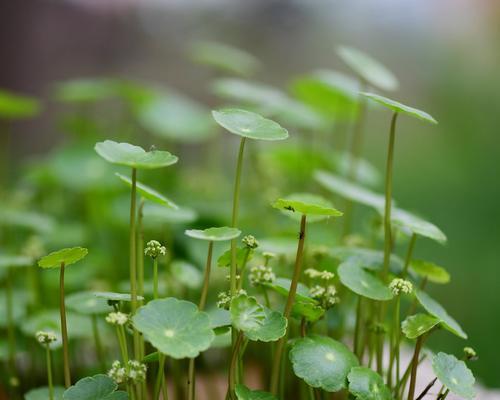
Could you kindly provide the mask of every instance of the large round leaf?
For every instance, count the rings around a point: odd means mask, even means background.
[[[415,290],[416,297],[425,310],[432,315],[440,320],[443,326],[448,330],[458,336],[464,339],[467,339],[467,335],[460,326],[446,311],[437,301],[433,299],[426,293],[420,290]]]
[[[106,299],[97,297],[94,292],[77,292],[66,296],[65,301],[66,307],[69,309],[82,314],[101,314],[106,313],[112,311],[112,309],[109,305]]]
[[[34,116],[40,112],[40,103],[36,98],[18,95],[4,90],[0,90],[0,119],[18,119],[35,117]]]
[[[354,261],[347,261],[339,265],[338,270],[338,276],[343,285],[344,285],[357,294],[374,300],[384,301],[392,299],[393,295],[390,289],[376,276],[362,268],[362,265]]]
[[[322,170],[317,170],[314,174],[314,179],[326,189],[349,200],[378,209],[384,206],[385,202],[384,196],[333,174]]]
[[[156,203],[169,208],[176,210],[179,208],[175,203],[170,200],[154,189],[142,183],[137,181],[136,186],[137,192],[141,194],[145,198]],[[118,173],[115,174],[130,187],[132,186],[132,180],[128,177]]]
[[[107,161],[115,164],[127,166],[132,168],[143,169],[152,169],[164,167],[174,164],[178,161],[177,157],[166,151],[162,151],[156,150],[146,151],[141,147],[126,143],[120,143],[110,140],[106,140],[103,142],[98,142],[95,146],[95,151],[103,158]]]
[[[88,254],[88,250],[86,248],[78,247],[71,248],[67,248],[63,249],[53,252],[48,255],[43,257],[38,261],[38,265],[43,268],[59,268],[63,262],[65,266],[73,264],[84,258]]]
[[[432,366],[434,372],[440,381],[453,393],[465,399],[471,399],[475,397],[474,383],[475,379],[472,373],[466,365],[464,361],[459,360],[454,356],[440,352],[433,357]]]
[[[235,390],[235,392],[238,400],[277,400],[277,398],[270,393],[258,390],[252,390],[242,384],[237,384]]]
[[[420,336],[429,331],[435,326],[441,322],[439,318],[426,314],[419,313],[414,315],[408,316],[402,323],[402,330],[405,335],[408,339],[415,339]]]
[[[337,49],[337,53],[342,60],[347,65],[363,80],[371,85],[383,90],[394,91],[400,86],[397,79],[392,72],[379,62],[367,54],[354,48],[345,46],[341,46]]]
[[[33,389],[24,394],[24,400],[45,400],[49,399],[49,387],[38,387],[40,388]],[[55,386],[53,389],[53,400],[63,400],[63,394],[66,388],[59,386]]]
[[[353,394],[358,400],[393,400],[390,389],[385,385],[381,376],[369,368],[363,367],[353,367],[348,375],[349,387],[349,392]]]
[[[208,349],[215,336],[211,326],[210,318],[207,313],[198,310],[197,306],[190,302],[173,298],[165,298],[167,299],[154,300],[139,309],[133,319],[134,325],[154,347],[164,354],[176,359],[197,357],[201,351]]]
[[[127,400],[128,396],[127,392],[121,391],[117,391],[118,385],[109,377],[102,374],[91,376],[80,380],[74,385],[68,388],[63,395],[63,400]]]
[[[185,231],[185,234],[190,237],[197,239],[209,241],[226,241],[234,239],[238,237],[241,233],[241,231],[235,228],[227,227],[214,227],[201,230],[193,229]]]
[[[282,140],[288,138],[288,131],[275,122],[260,115],[252,112],[239,109],[224,109],[226,110],[214,111],[212,113],[213,117],[217,123],[233,134],[252,139],[269,141]]]
[[[313,335],[315,336],[302,338],[295,341],[289,355],[293,368],[295,374],[300,378],[304,379],[306,383],[315,388],[321,388],[329,392],[335,392],[347,387],[347,377],[351,369],[359,364],[355,355],[343,344],[329,337]]]
[[[338,217],[343,215],[342,212],[334,208],[332,204],[327,200],[320,196],[308,193],[294,193],[285,198],[281,198],[272,203],[273,207],[284,211],[287,215],[299,217],[304,214],[312,217],[308,219],[311,223],[331,216]]]
[[[450,276],[448,272],[444,268],[433,263],[421,260],[412,260],[410,263],[410,269],[418,275],[423,277],[429,281],[435,283],[442,284],[447,284],[450,280]]]
[[[275,341],[284,336],[286,332],[287,322],[286,318],[281,313],[270,310],[259,304],[255,298],[245,295],[239,295],[231,301],[230,311],[232,324],[237,329],[243,331],[250,340],[267,342],[271,341]]]
[[[436,241],[442,244],[446,243],[447,239],[444,233],[435,225],[409,212],[397,208],[393,208],[391,214],[391,220],[393,225],[403,230],[409,230],[413,234],[419,235]],[[379,212],[383,213],[383,209],[379,207]]]
[[[432,116],[425,112],[405,105],[401,103],[379,95],[372,93],[362,93],[362,95],[388,108],[396,113],[400,113],[408,115],[413,117],[433,124],[437,124],[437,122]]]

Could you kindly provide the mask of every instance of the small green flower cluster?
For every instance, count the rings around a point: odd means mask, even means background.
[[[154,259],[155,259],[161,255],[165,255],[166,253],[166,247],[161,245],[161,243],[155,240],[151,240],[149,241],[148,241],[144,250],[144,254]]]
[[[118,384],[129,381],[136,383],[144,382],[146,378],[146,373],[147,369],[146,365],[136,360],[128,360],[127,367],[123,366],[121,362],[116,359],[112,364],[111,368],[108,372],[108,376],[114,380]]]
[[[216,304],[218,308],[229,310],[230,305],[232,298],[230,291],[223,291],[218,294],[218,300]],[[240,289],[236,294],[236,296],[243,294],[247,294],[246,290]]]
[[[257,286],[266,284],[270,284],[274,282],[276,278],[276,276],[273,271],[271,267],[263,265],[254,266],[250,269],[249,278],[250,282],[253,286]]]
[[[319,302],[324,309],[328,309],[332,307],[340,301],[337,295],[337,291],[335,285],[320,286],[322,285],[314,285],[309,292],[310,296]]]
[[[56,335],[52,332],[44,331],[37,331],[35,335],[37,341],[41,344],[49,344],[56,341],[57,339]]]
[[[390,282],[389,287],[389,288],[395,296],[396,296],[402,293],[404,294],[408,294],[412,293],[413,290],[413,286],[411,282],[407,280],[400,278],[395,278]]]
[[[305,275],[312,279],[317,279],[325,281],[329,281],[333,279],[335,275],[335,274],[326,270],[320,271],[313,268],[309,268],[304,271]]]
[[[259,245],[259,243],[254,236],[250,235],[248,235],[242,238],[242,242],[245,246],[246,247],[253,250],[257,248]]]
[[[106,316],[105,320],[112,325],[121,325],[119,326],[125,325],[128,321],[129,318],[127,314],[120,312],[111,312]]]

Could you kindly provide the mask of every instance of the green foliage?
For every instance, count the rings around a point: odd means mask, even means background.
[[[104,299],[109,301],[120,302],[120,301],[129,302],[131,301],[131,295],[127,293],[107,292],[93,292],[94,296],[97,298]],[[143,296],[137,296],[138,300],[143,300]]]
[[[284,198],[280,198],[275,201],[272,206],[283,211],[288,215],[292,216],[298,214],[309,215],[313,217],[308,220],[312,223],[331,216],[335,217],[339,217],[343,215],[343,213],[334,208],[332,204],[327,200],[320,196],[308,193],[295,193]]]
[[[63,249],[53,252],[46,256],[41,258],[38,262],[38,266],[42,268],[59,268],[63,264],[66,266],[73,264],[79,261],[85,257],[88,253],[88,249],[81,247],[75,247],[71,248],[67,248]]]
[[[476,395],[474,388],[475,379],[471,371],[466,365],[464,361],[459,360],[454,356],[440,352],[434,356],[432,362],[432,368],[437,377],[443,384],[447,388],[453,393],[465,399],[473,399]]]
[[[444,233],[435,225],[421,218],[401,209],[393,208],[391,212],[391,221],[394,226],[402,230],[407,230],[414,234],[431,239],[441,244],[446,244],[447,239]],[[383,213],[382,209],[378,210]]]
[[[209,241],[226,241],[234,239],[241,235],[241,231],[235,228],[225,227],[213,227],[202,230],[193,229],[185,231],[185,234],[190,237],[197,239]]]
[[[31,118],[37,115],[40,111],[41,107],[39,101],[35,98],[17,94],[4,90],[0,90],[0,119],[18,119]]]
[[[390,389],[384,384],[384,381],[381,376],[369,368],[363,367],[353,367],[348,375],[349,387],[349,392],[353,394],[357,400],[393,400]]]
[[[449,273],[442,267],[435,264],[431,262],[420,260],[412,260],[410,264],[410,269],[415,273],[431,282],[439,284],[444,284],[449,283],[450,279]]]
[[[292,348],[289,355],[295,375],[302,379],[308,384],[313,387],[322,389],[328,392],[334,392],[347,388],[347,377],[352,368],[358,365],[358,361],[355,355],[343,344],[335,340],[328,337],[315,335],[310,337],[300,338],[293,343]]]
[[[352,261],[348,261],[341,264],[338,269],[339,278],[343,285],[347,287],[355,293],[359,295],[373,300],[386,301],[392,299],[393,295],[390,289],[377,277],[372,273],[364,269],[360,263]]]
[[[236,387],[235,392],[238,400],[277,400],[277,398],[270,393],[258,390],[251,390],[246,386],[242,384],[238,384]]]
[[[428,332],[437,325],[441,322],[440,319],[428,314],[416,314],[407,317],[402,324],[402,331],[408,339],[415,339],[420,336]]]
[[[136,182],[136,186],[137,192],[141,194],[145,198],[156,203],[169,208],[176,210],[179,208],[176,204],[154,189],[140,182]],[[116,176],[130,187],[132,187],[132,181],[130,178],[116,172]]]
[[[69,295],[65,298],[66,307],[78,313],[91,315],[96,314],[101,314],[112,311],[112,309],[109,305],[106,299],[101,297],[97,297],[94,292],[84,291],[86,292],[81,292],[73,293]]]
[[[24,400],[45,400],[49,399],[49,387],[41,387],[39,388],[33,389],[24,394]],[[53,389],[54,398],[52,399],[57,400],[63,400],[63,394],[65,390],[64,388],[56,385]]]
[[[128,395],[126,392],[117,390],[118,386],[112,379],[105,375],[99,374],[91,377],[87,377],[80,380],[77,383],[66,390],[63,395],[63,400],[128,400]]]

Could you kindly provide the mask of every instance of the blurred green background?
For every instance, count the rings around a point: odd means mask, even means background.
[[[396,146],[394,196],[404,208],[417,211],[442,228],[450,240],[445,248],[423,240],[417,243],[418,258],[427,258],[447,267],[453,277],[450,285],[432,288],[433,294],[463,326],[470,336],[469,344],[477,349],[480,360],[472,366],[480,380],[488,386],[500,387],[500,355],[497,338],[500,331],[500,281],[498,273],[498,251],[500,240],[500,190],[499,179],[500,141],[497,134],[500,120],[500,3],[496,0],[374,0],[242,1],[94,0],[50,1],[35,0],[28,2],[3,2],[0,6],[0,87],[44,99],[42,115],[34,119],[13,124],[10,147],[10,176],[20,176],[22,165],[42,157],[70,138],[59,116],[66,109],[50,97],[52,86],[56,81],[81,77],[121,77],[168,85],[211,107],[220,103],[209,92],[208,83],[214,76],[188,60],[188,47],[193,40],[213,39],[245,49],[256,56],[263,64],[254,79],[286,89],[292,78],[318,68],[347,69],[335,55],[334,47],[344,44],[362,49],[383,62],[398,76],[402,88],[391,97],[430,112],[440,122],[436,128],[400,117]],[[364,156],[383,171],[389,118],[388,113],[371,110],[368,115]],[[187,161],[179,165],[179,169],[195,165],[201,159],[210,159],[211,146],[172,145],[172,151],[182,153]],[[459,352],[464,343],[442,333],[433,342],[445,350]],[[92,112],[101,120],[116,118],[117,111],[99,107]],[[232,181],[232,174],[222,171],[219,179],[227,185]],[[107,138],[117,137],[116,126],[109,122]],[[184,185],[202,185],[204,178],[198,175]],[[64,208],[65,199],[61,196],[57,201]]]

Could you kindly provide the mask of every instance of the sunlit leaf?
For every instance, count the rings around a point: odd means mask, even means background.
[[[432,116],[425,112],[405,105],[401,103],[379,95],[372,93],[362,93],[362,95],[392,110],[393,112],[405,114],[416,118],[433,124],[437,124],[437,122]]]
[[[393,295],[390,289],[377,277],[372,273],[365,270],[358,262],[348,261],[339,265],[338,270],[338,275],[343,285],[347,287],[355,293],[361,296],[369,298],[374,300],[385,301],[392,299]]]
[[[238,247],[236,254],[236,265],[242,266],[245,261],[248,262],[253,258],[254,251],[245,247]],[[231,249],[227,249],[218,259],[216,264],[220,267],[227,267],[231,265]]]
[[[441,284],[447,284],[450,280],[450,276],[448,272],[442,267],[430,262],[422,260],[411,260],[409,268],[418,275],[426,279],[431,282]]]
[[[397,78],[387,68],[367,54],[351,47],[341,46],[337,49],[337,53],[344,63],[348,66],[363,80],[371,85],[383,90],[393,91],[397,89],[399,85]]]
[[[174,164],[178,161],[177,157],[166,151],[154,150],[146,151],[141,147],[126,143],[120,143],[110,140],[106,140],[103,142],[98,142],[95,146],[95,151],[103,158],[107,161],[115,164],[127,166],[132,168],[143,169],[152,169],[164,167]]]
[[[142,183],[137,181],[136,186],[137,192],[141,194],[145,198],[156,203],[167,207],[176,210],[179,208],[175,203],[170,200],[154,189]],[[132,186],[132,180],[128,177],[118,173],[115,174],[130,187]]]
[[[209,241],[226,241],[234,239],[241,235],[241,231],[235,228],[227,227],[213,227],[202,230],[195,229],[185,230],[185,234],[190,237],[197,239]]]
[[[143,334],[144,338],[162,353],[176,359],[197,357],[201,351],[208,349],[215,336],[211,326],[210,318],[207,313],[198,310],[197,306],[190,302],[173,298],[162,299],[150,301],[147,305],[140,307],[133,318],[134,327]]]
[[[294,373],[300,378],[304,379],[306,383],[315,388],[321,388],[328,392],[336,392],[347,387],[347,377],[352,368],[358,365],[358,361],[355,355],[343,344],[329,337],[313,335],[309,337],[301,338],[295,341],[289,354],[290,360],[292,364]]]
[[[288,131],[275,122],[260,115],[252,112],[239,109],[224,109],[226,110],[214,111],[212,113],[213,117],[217,123],[230,132],[237,135],[251,139],[272,141],[281,140],[288,138]]]
[[[361,266],[365,269],[376,270],[381,270],[383,267],[383,260],[384,256],[383,251],[371,249],[372,248],[352,247],[333,247],[328,254],[342,262],[352,262]],[[390,261],[390,270],[395,273],[402,271],[404,264],[402,260],[399,256],[392,254]]]
[[[391,213],[391,220],[393,225],[403,230],[406,229],[413,233],[436,241],[442,244],[446,243],[447,239],[444,233],[435,225],[413,214],[398,208],[393,207]],[[383,214],[383,209],[378,210]]]
[[[85,257],[88,253],[88,249],[81,247],[75,247],[71,248],[67,248],[63,249],[53,252],[48,255],[41,258],[38,262],[38,266],[42,268],[59,268],[64,263],[65,267],[66,266],[73,264],[79,261]]]
[[[349,387],[349,392],[354,395],[356,399],[363,400],[392,400],[393,398],[390,389],[385,385],[382,377],[374,371],[369,368],[363,367],[353,367],[348,375]]]
[[[300,215],[304,214],[313,217],[308,220],[314,222],[331,216],[336,217],[343,216],[342,212],[334,208],[332,204],[327,200],[320,196],[308,193],[294,193],[285,198],[281,198],[272,203],[273,207],[284,211],[288,215]]]
[[[106,375],[101,374],[90,377],[87,377],[80,380],[74,385],[68,388],[63,395],[63,400],[127,400],[128,396],[127,392],[117,390],[118,386],[111,378]]]
[[[474,387],[475,379],[471,371],[466,365],[464,361],[459,360],[454,356],[440,352],[433,357],[432,364],[432,369],[441,383],[453,393],[465,399],[471,399],[475,397],[476,393]]]
[[[430,315],[426,314],[419,314],[421,313],[409,316],[402,322],[402,330],[405,335],[408,339],[415,339],[420,336],[429,331],[434,327],[440,323],[440,319]]]
[[[238,400],[277,400],[277,398],[270,393],[258,390],[251,390],[246,386],[242,384],[238,384],[235,388],[235,392]]]

